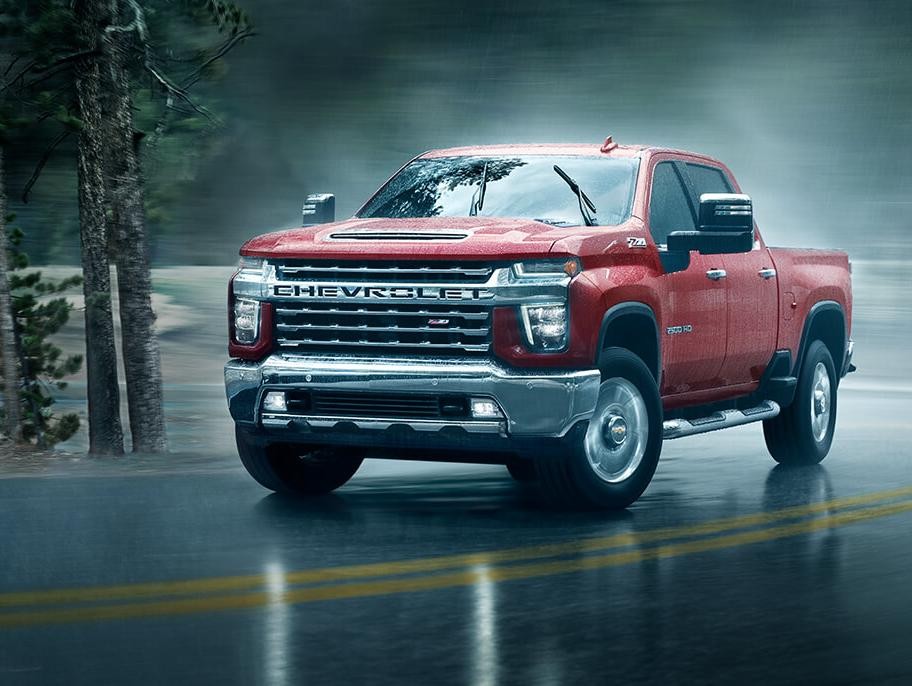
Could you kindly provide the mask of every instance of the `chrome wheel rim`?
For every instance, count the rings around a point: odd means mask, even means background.
[[[607,380],[601,385],[596,408],[585,437],[584,448],[589,466],[600,479],[609,483],[619,483],[630,477],[642,462],[648,439],[649,422],[645,401],[636,386],[624,378],[616,377]]]
[[[830,378],[824,362],[818,362],[814,369],[811,394],[811,421],[812,431],[816,442],[821,443],[828,433],[832,399]]]

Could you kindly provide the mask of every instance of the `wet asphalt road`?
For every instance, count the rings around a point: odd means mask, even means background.
[[[834,450],[820,468],[776,469],[764,449],[759,425],[667,443],[654,482],[636,506],[620,514],[560,513],[543,509],[533,488],[516,486],[500,467],[387,462],[366,463],[354,480],[334,495],[304,504],[269,494],[247,477],[228,450],[209,458],[186,456],[56,465],[40,475],[7,474],[0,484],[0,684],[274,684],[325,683],[548,684],[589,682],[912,683],[912,448],[906,434],[912,389],[849,383],[842,393]]]

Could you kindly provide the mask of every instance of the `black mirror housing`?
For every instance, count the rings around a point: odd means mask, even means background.
[[[708,193],[700,195],[699,218],[699,231],[674,231],[669,234],[667,240],[668,251],[688,251],[695,250],[702,254],[720,254],[748,252],[753,249],[754,237],[751,197],[743,194],[717,193]]]
[[[308,226],[320,224],[330,223],[335,221],[335,197],[333,194],[323,193],[308,195],[303,206],[303,226]]]
[[[742,194],[735,194],[705,193],[700,196],[699,215],[699,231],[714,232],[753,232],[752,202],[749,196]]]

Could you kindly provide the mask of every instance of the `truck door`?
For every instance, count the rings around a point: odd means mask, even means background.
[[[778,315],[778,288],[777,277],[767,248],[756,241],[752,252],[720,255],[722,266],[726,274],[724,280],[727,291],[727,338],[725,358],[720,373],[720,384],[725,385],[744,384],[759,380],[775,349],[777,337]],[[702,193],[724,193],[733,191],[732,185],[722,169],[708,164],[687,162],[686,167],[697,203]]]
[[[726,285],[723,280],[712,279],[713,270],[723,268],[718,256],[703,256],[693,251],[688,268],[663,275],[663,308],[659,323],[663,365],[661,395],[671,395],[718,387],[718,378],[724,357],[727,336]],[[686,188],[680,162],[669,160],[659,162],[653,169],[649,203],[649,230],[660,252],[664,252],[668,233],[675,230],[694,230],[696,223],[695,208]]]

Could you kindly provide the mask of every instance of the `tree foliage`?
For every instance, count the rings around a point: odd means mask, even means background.
[[[10,283],[22,378],[21,401],[23,420],[23,438],[42,447],[50,447],[71,437],[79,429],[79,416],[73,413],[54,415],[54,392],[67,388],[65,378],[79,372],[83,359],[81,355],[65,356],[62,350],[50,340],[68,321],[73,305],[62,294],[80,285],[81,278],[76,276],[58,281],[46,279],[40,271],[28,271],[29,263],[27,255],[21,250],[22,230],[12,229],[9,236]]]
[[[224,0],[119,0],[120,18],[109,30],[117,31],[132,82],[137,141],[142,141],[148,219],[153,252],[158,239],[182,233],[173,221],[173,208],[185,202],[188,183],[196,178],[204,161],[223,148],[224,138],[220,117],[221,103],[213,98],[208,85],[226,73],[226,55],[255,33],[249,16],[238,4]],[[26,155],[30,171],[23,177],[16,169],[11,170],[10,193],[28,202],[36,182],[46,187],[41,195],[54,201],[39,209],[28,206],[17,208],[25,227],[37,226],[39,219],[43,231],[53,231],[53,239],[31,248],[37,259],[71,261],[75,253],[77,229],[74,212],[66,212],[61,197],[74,204],[75,172],[72,162],[73,146],[67,143],[82,125],[75,113],[72,72],[78,57],[99,48],[79,43],[74,30],[73,0],[0,0],[0,51],[8,57],[0,60],[0,89],[7,98],[0,97],[0,136],[8,129],[15,129],[16,137],[28,143],[20,149],[20,168]],[[59,222],[44,222],[46,213],[58,212]],[[69,256],[63,246],[71,246]]]

